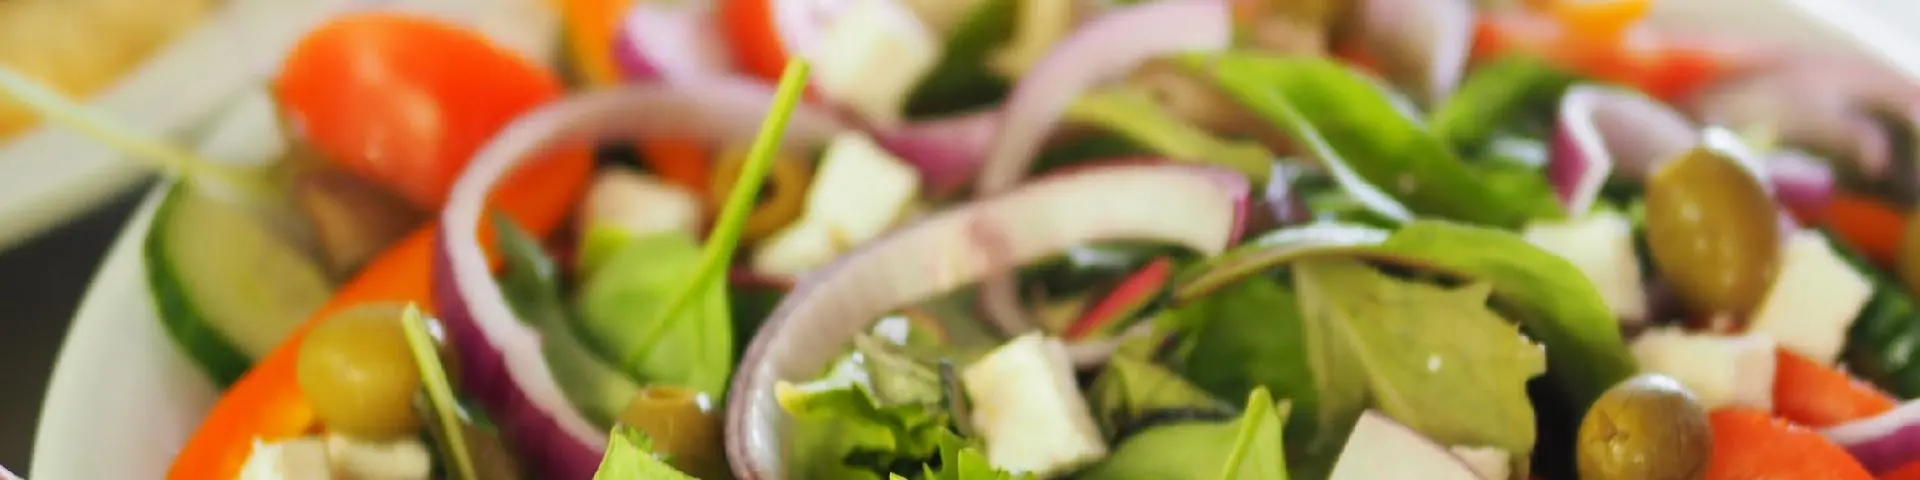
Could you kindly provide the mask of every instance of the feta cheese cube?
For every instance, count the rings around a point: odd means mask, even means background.
[[[392,441],[370,441],[329,434],[326,443],[333,471],[345,480],[429,480],[432,468],[432,455],[424,443],[417,438],[410,437]]]
[[[1628,323],[1639,323],[1647,320],[1647,305],[1630,222],[1618,213],[1602,210],[1580,219],[1560,222],[1538,222],[1527,226],[1523,235],[1530,242],[1569,261],[1592,282],[1616,318]]]
[[[985,439],[988,460],[995,467],[1015,473],[1031,473],[1044,477],[1066,473],[1099,460],[1109,452],[1075,380],[1065,347],[1058,339],[1035,334],[1027,334],[1008,342],[966,368],[962,375],[963,386],[973,402],[970,422]]]
[[[903,114],[905,102],[913,90],[935,67],[941,54],[941,43],[910,9],[894,0],[854,0],[854,4],[838,15],[829,26],[814,62],[813,75],[816,86],[829,97],[859,113],[870,121],[883,125],[897,123]]]
[[[1644,371],[1663,374],[1672,377],[1689,390],[1708,409],[1732,405],[1770,409],[1775,372],[1775,343],[1772,338],[1758,335],[1727,335],[1685,332],[1675,328],[1661,328],[1646,331],[1629,347]]]
[[[1813,231],[1803,231],[1791,238],[1785,248],[1777,276],[1767,295],[1755,311],[1748,326],[1748,333],[1770,336],[1784,348],[1824,364],[1831,364],[1837,360],[1845,343],[1847,331],[1873,293],[1873,285],[1835,252],[1823,236]]]
[[[332,473],[327,445],[321,438],[305,437],[275,442],[257,443],[239,475],[239,480],[331,480],[336,478]]]

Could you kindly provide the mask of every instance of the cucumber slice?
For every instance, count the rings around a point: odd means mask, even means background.
[[[152,295],[165,328],[173,338],[222,388],[240,378],[256,359],[267,354],[331,295],[332,286],[318,260],[281,236],[244,207],[196,193],[189,182],[179,180],[172,185],[158,208],[142,252]]]

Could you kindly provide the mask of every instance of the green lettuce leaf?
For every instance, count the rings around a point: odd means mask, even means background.
[[[664,460],[655,456],[652,450],[652,440],[643,432],[635,427],[619,426],[612,431],[606,453],[598,470],[594,476],[594,480],[695,480],[693,477],[677,471]]]
[[[934,458],[942,441],[954,435],[949,427],[950,415],[936,404],[903,404],[882,406],[864,386],[857,382],[831,381],[824,383],[796,385],[783,383],[776,386],[776,395],[780,404],[793,420],[794,436],[788,458],[792,463],[790,473],[796,479],[883,479],[894,473],[919,473],[925,463]]]
[[[1274,56],[1240,52],[1220,54],[1196,54],[1182,58],[1188,67],[1208,73],[1225,92],[1279,128],[1332,171],[1348,170],[1419,214],[1516,229],[1532,218],[1560,216],[1558,204],[1551,196],[1536,198],[1537,189],[1490,190],[1444,140],[1410,117],[1411,112],[1375,82],[1330,59]]]
[[[718,397],[724,393],[732,367],[733,336],[728,299],[724,288],[706,288],[690,307],[672,318],[656,320],[669,301],[701,267],[701,249],[690,236],[680,232],[665,232],[632,237],[619,247],[584,285],[578,301],[580,327],[603,357],[621,366],[623,371],[639,384],[659,383],[685,386]],[[659,338],[647,338],[657,329]],[[654,325],[655,321],[665,321],[666,325]]]
[[[1095,379],[1089,391],[1094,412],[1105,432],[1111,435],[1145,420],[1155,413],[1172,411],[1197,412],[1225,415],[1231,412],[1230,407],[1164,367],[1132,357],[1115,355]]]
[[[1031,474],[1016,475],[993,467],[979,449],[955,436],[950,436],[942,441],[939,450],[939,468],[927,466],[920,480],[1035,480],[1035,476]],[[892,478],[903,478],[896,474]]]
[[[1235,170],[1258,183],[1267,182],[1274,156],[1263,146],[1257,143],[1222,139],[1175,116],[1164,108],[1145,90],[1134,88],[1110,88],[1088,92],[1072,104],[1065,114],[1070,121],[1100,127],[1118,134],[1161,155],[1180,160],[1208,163]]]
[[[1508,55],[1493,60],[1475,68],[1458,90],[1430,114],[1430,128],[1435,134],[1463,152],[1477,151],[1497,136],[1498,130],[1518,124],[1552,126],[1560,97],[1578,79],[1534,57],[1523,55]],[[1532,133],[1551,134],[1550,130]]]
[[[1085,480],[1284,480],[1288,478],[1283,442],[1283,429],[1289,412],[1285,403],[1276,405],[1267,390],[1257,388],[1249,396],[1247,406],[1239,419],[1225,422],[1186,422],[1166,425],[1146,430],[1123,441],[1113,453],[1077,477]]]
[[[1442,221],[1423,220],[1412,222],[1394,232],[1361,226],[1328,223],[1278,230],[1221,255],[1215,261],[1182,279],[1174,295],[1176,305],[1195,302],[1243,280],[1306,258],[1334,256],[1360,257],[1385,261],[1402,267],[1491,283],[1494,302],[1507,317],[1519,322],[1533,339],[1545,345],[1549,363],[1549,378],[1565,395],[1573,411],[1583,411],[1608,388],[1639,370],[1601,296],[1579,270],[1561,257],[1540,249],[1511,232]]]
[[[1526,381],[1546,371],[1544,352],[1518,332],[1517,328],[1486,307],[1492,286],[1482,282],[1451,289],[1387,276],[1369,265],[1352,259],[1313,258],[1301,261],[1292,268],[1308,340],[1309,362],[1314,369],[1320,396],[1318,420],[1323,431],[1352,423],[1369,405],[1445,445],[1490,445],[1512,452],[1531,452],[1535,439],[1533,410],[1526,392]]]
[[[1173,313],[1180,335],[1172,357],[1179,374],[1219,398],[1241,398],[1262,387],[1282,398],[1291,399],[1295,409],[1311,418],[1315,401],[1313,377],[1306,364],[1306,348],[1297,301],[1293,292],[1273,280],[1263,277],[1252,277],[1180,307]],[[1291,422],[1287,427],[1294,438],[1311,438],[1314,422]]]

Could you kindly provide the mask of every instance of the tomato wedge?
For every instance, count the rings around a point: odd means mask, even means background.
[[[387,12],[363,12],[336,18],[307,35],[293,50],[274,83],[274,93],[296,136],[336,165],[388,187],[423,209],[438,210],[454,179],[481,145],[517,116],[561,96],[561,85],[554,73],[494,43],[474,31],[421,16]],[[544,161],[520,173],[528,175],[566,177],[589,163]]]
[[[721,0],[718,9],[718,17],[729,48],[737,65],[752,76],[770,81],[776,81],[787,64],[789,55],[774,18],[772,5],[776,0]]]

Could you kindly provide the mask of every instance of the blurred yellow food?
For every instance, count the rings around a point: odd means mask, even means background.
[[[221,0],[0,0],[0,64],[48,84],[71,96],[90,97],[112,86],[117,80],[209,14]],[[38,120],[21,105],[0,94],[0,142],[37,124]]]

